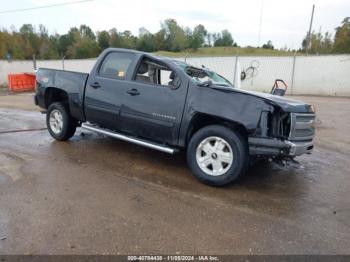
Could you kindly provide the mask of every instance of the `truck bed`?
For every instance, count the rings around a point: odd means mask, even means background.
[[[71,114],[74,117],[79,120],[84,120],[85,118],[83,110],[84,108],[84,96],[86,83],[89,75],[90,74],[84,73],[53,69],[43,68],[39,68],[36,75],[37,87],[37,104],[43,108],[47,108],[45,101],[45,92],[49,88],[57,88],[64,91],[68,94]]]

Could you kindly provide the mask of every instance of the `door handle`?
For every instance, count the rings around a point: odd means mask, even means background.
[[[132,96],[135,96],[140,94],[140,92],[136,89],[130,89],[132,90],[128,90],[127,93]]]
[[[95,83],[91,83],[90,86],[96,89],[101,87],[101,85],[97,82],[93,82]]]

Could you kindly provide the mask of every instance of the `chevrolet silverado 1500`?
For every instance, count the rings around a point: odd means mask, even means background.
[[[222,76],[204,67],[195,67],[179,61],[132,50],[109,48],[100,55],[90,74],[41,68],[37,72],[37,87],[34,102],[46,111],[46,121],[49,133],[57,140],[66,140],[73,136],[78,126],[109,136],[172,154],[182,149],[186,149],[187,161],[192,173],[201,181],[210,185],[220,186],[230,183],[244,174],[251,159],[261,158],[282,159],[292,158],[312,151],[313,145],[315,113],[311,105],[269,94],[242,90],[236,88]]]

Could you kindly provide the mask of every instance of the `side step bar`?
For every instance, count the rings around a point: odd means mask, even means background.
[[[132,137],[122,134],[106,129],[90,124],[83,123],[81,126],[82,128],[102,134],[118,139],[129,142],[146,147],[160,151],[170,154],[174,154],[176,151],[175,149],[168,147],[164,145],[158,144],[144,140]]]

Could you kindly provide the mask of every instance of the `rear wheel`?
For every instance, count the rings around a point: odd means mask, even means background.
[[[51,136],[56,140],[63,141],[67,140],[73,136],[76,130],[77,124],[77,120],[71,117],[69,113],[68,107],[62,103],[57,102],[50,105],[46,117],[46,122],[48,130]]]
[[[212,125],[203,128],[196,132],[191,139],[187,148],[187,161],[190,168],[195,177],[205,184],[216,186],[222,186],[230,183],[237,179],[245,172],[247,164],[249,160],[248,154],[247,143],[241,135],[225,127],[216,125]]]

